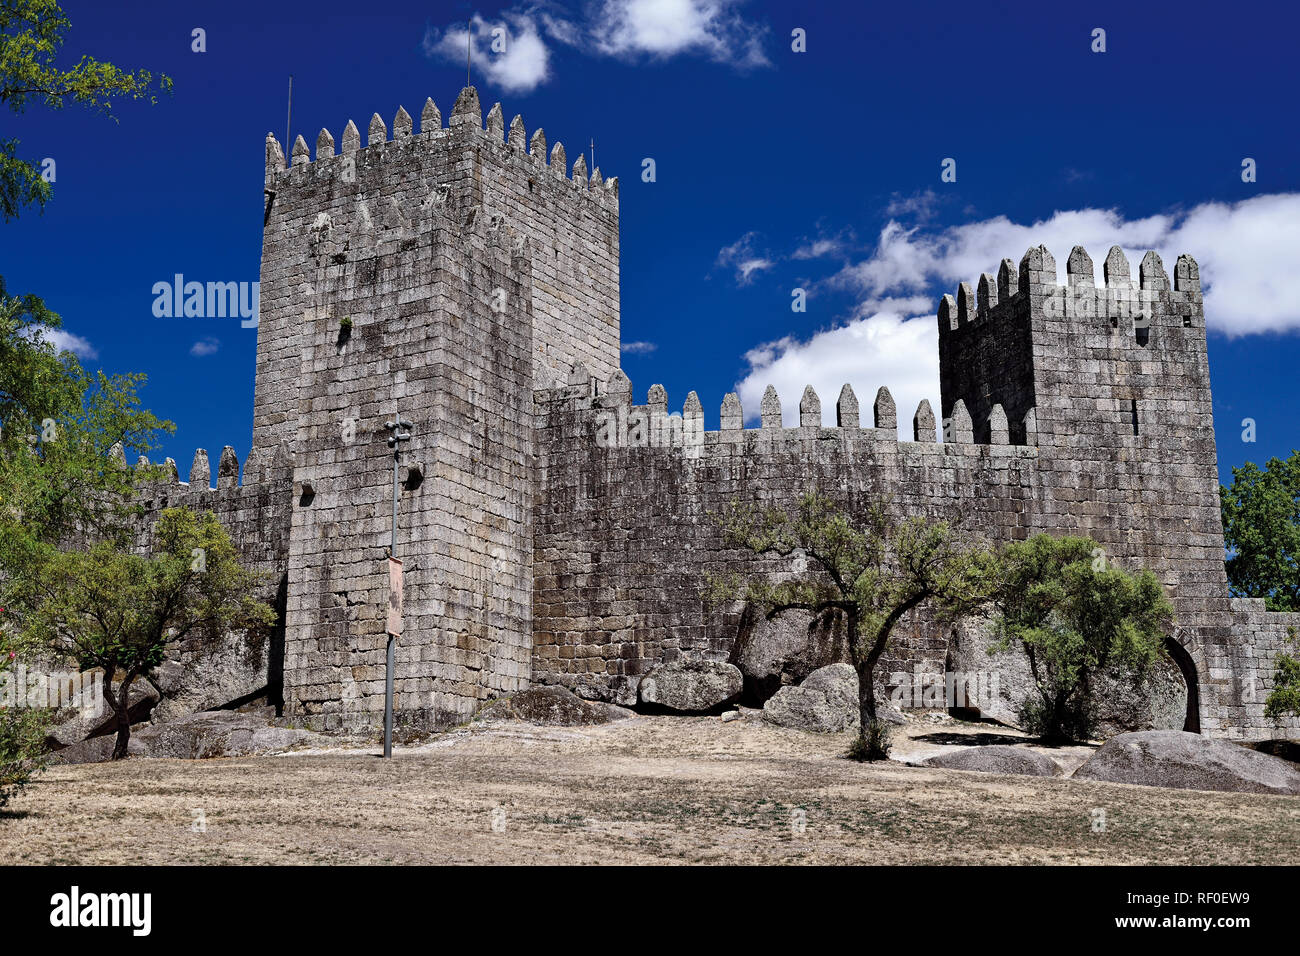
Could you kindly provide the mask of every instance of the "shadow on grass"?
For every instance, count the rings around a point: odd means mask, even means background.
[[[1098,745],[1090,742],[1049,742],[1040,738],[1018,737],[1007,734],[993,734],[987,733],[965,734],[939,731],[914,737],[913,740],[942,745],[971,746],[982,746],[998,744],[1008,745],[1027,744],[1041,747],[1054,748],[1069,746],[1087,746],[1095,749]]]

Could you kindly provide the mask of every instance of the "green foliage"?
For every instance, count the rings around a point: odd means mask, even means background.
[[[171,92],[173,83],[165,74],[156,78],[148,71],[125,72],[113,64],[85,56],[67,69],[55,64],[71,23],[55,0],[0,0],[0,106],[19,114],[34,103],[56,110],[71,102],[112,116],[112,99],[156,101],[157,92]],[[0,213],[6,222],[18,216],[22,209],[33,203],[42,208],[51,195],[50,187],[32,164],[17,158],[17,140],[0,141]]]
[[[1288,459],[1271,458],[1263,470],[1250,461],[1233,470],[1232,486],[1221,486],[1221,501],[1225,546],[1227,553],[1226,569],[1233,593],[1239,596],[1265,599],[1269,609],[1276,611],[1300,611],[1300,451],[1293,451]]]
[[[1026,701],[1021,716],[1034,731],[1051,740],[1085,740],[1093,726],[1090,677],[1102,668],[1112,667],[1137,683],[1164,653],[1163,642],[1174,612],[1155,576],[1146,568],[1133,575],[1109,563],[1095,542],[1087,538],[1039,534],[1025,541],[1007,543],[997,550],[990,594],[1000,640],[992,650],[1004,650],[1017,642],[1026,652],[1039,698]]]
[[[119,736],[114,758],[125,756],[129,729],[127,718],[130,686],[137,677],[148,675],[166,658],[170,644],[187,637],[216,641],[225,630],[269,626],[276,620],[272,608],[252,596],[261,579],[242,568],[228,535],[212,513],[173,508],[162,511],[157,522],[149,557],[122,551],[109,542],[99,542],[86,551],[48,551],[37,570],[19,583],[24,606],[30,609],[22,621],[27,639],[74,658],[81,669],[103,668],[105,700],[118,718]],[[115,696],[111,691],[111,676],[123,674]]]
[[[45,556],[44,551],[82,534],[115,543],[123,543],[134,507],[130,504],[135,483],[158,475],[114,466],[108,454],[115,442],[140,453],[152,449],[159,434],[174,428],[140,407],[137,392],[143,376],[87,374],[69,352],[60,353],[35,331],[33,313],[5,298],[0,281],[0,604],[24,610],[13,589]]]
[[[213,514],[172,507],[161,512],[155,528],[150,557],[121,551],[102,541],[85,551],[51,552],[30,587],[34,611],[24,622],[29,635],[74,657],[84,669],[96,667],[139,675],[148,673],[164,660],[168,644],[196,633],[217,636],[229,628],[272,624],[275,618],[270,607],[251,596],[259,580],[241,566],[229,536]]]
[[[738,599],[755,604],[770,618],[794,608],[815,614],[843,614],[861,690],[859,752],[887,753],[888,741],[877,720],[873,680],[874,668],[896,624],[906,613],[923,604],[932,605],[939,617],[948,619],[972,612],[984,602],[988,552],[967,542],[945,522],[932,522],[916,516],[895,524],[882,503],[873,503],[862,515],[853,515],[829,499],[815,493],[806,496],[793,516],[778,508],[762,509],[732,501],[724,512],[713,517],[728,545],[760,555],[793,556],[797,551],[809,560],[808,572],[774,584],[769,576],[708,575],[704,596],[712,605]]]
[[[29,708],[20,697],[27,689],[14,687],[10,682],[13,676],[8,673],[15,659],[17,644],[12,634],[11,621],[14,615],[5,608],[0,608],[0,686],[8,685],[8,693],[0,697],[0,810],[4,809],[10,799],[18,793],[45,764],[45,737],[49,722],[49,710]]]
[[[46,760],[45,736],[49,723],[49,711],[41,709],[0,706],[0,811],[29,782],[32,776],[44,767]]]
[[[1275,661],[1274,685],[1265,703],[1265,714],[1269,719],[1277,720],[1287,715],[1300,716],[1300,660],[1288,653],[1279,653]],[[1288,629],[1288,641],[1295,644],[1296,628],[1292,627]]]
[[[868,722],[860,734],[854,740],[850,746],[848,755],[851,759],[863,762],[869,762],[887,759],[891,748],[893,728],[883,720],[873,719]]]

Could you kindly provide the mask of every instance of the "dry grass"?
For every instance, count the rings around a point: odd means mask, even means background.
[[[849,738],[815,736],[746,720],[653,717],[592,728],[560,729],[518,724],[473,725],[380,760],[372,749],[201,761],[142,760],[51,769],[0,818],[0,842],[6,862],[45,864],[210,863],[938,863],[1284,864],[1300,858],[1300,798],[1198,792],[916,768],[897,762],[862,766],[843,758]],[[914,723],[897,743],[900,756],[921,757],[970,734],[1000,732],[968,725]],[[1051,753],[1071,767],[1087,753],[1076,748]],[[1094,807],[1106,812],[1105,832],[1093,831]],[[198,809],[205,813],[206,833],[191,829]],[[493,831],[493,809],[503,810],[504,831]],[[791,825],[799,809],[806,817],[806,830]]]

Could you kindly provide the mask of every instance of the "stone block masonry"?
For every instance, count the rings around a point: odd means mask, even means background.
[[[1107,254],[1100,286],[1086,250],[1072,250],[1060,285],[1053,256],[1041,246],[943,297],[938,309],[941,386],[939,423],[927,401],[911,414],[911,441],[899,441],[896,403],[883,387],[865,409],[847,386],[836,400],[835,428],[822,427],[822,398],[805,389],[797,428],[782,428],[781,399],[771,388],[760,403],[761,428],[746,428],[737,396],[723,399],[720,430],[705,432],[701,400],[690,392],[678,418],[658,385],[639,406],[619,365],[619,185],[552,143],[494,105],[484,119],[476,90],[462,90],[446,125],[431,99],[416,124],[406,110],[368,120],[365,146],[356,125],[293,144],[289,163],[274,136],[267,135],[261,297],[251,462],[240,487],[233,453],[222,455],[214,491],[205,452],[196,457],[191,482],[150,491],[151,514],[170,500],[214,508],[251,564],[274,575],[283,606],[283,710],[323,729],[380,726],[384,689],[386,562],[393,489],[387,422],[399,413],[415,424],[403,450],[397,551],[405,563],[405,630],[397,649],[398,722],[437,728],[464,720],[484,701],[540,681],[565,683],[585,696],[634,703],[641,676],[667,659],[729,659],[746,616],[742,607],[707,609],[701,591],[707,571],[751,570],[753,558],[725,548],[708,514],[734,500],[791,506],[813,489],[855,505],[886,498],[899,517],[917,514],[954,521],[997,542],[1042,532],[1091,534],[1122,567],[1152,567],[1172,596],[1201,729],[1220,737],[1266,737],[1296,731],[1297,721],[1269,722],[1262,715],[1276,660],[1300,618],[1230,598],[1224,570],[1204,315],[1196,261],[1180,256],[1170,277],[1154,252],[1143,258],[1135,280],[1120,249]],[[881,673],[942,670],[951,637],[921,613],[908,618]]]

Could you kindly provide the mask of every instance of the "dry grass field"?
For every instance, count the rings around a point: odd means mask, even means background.
[[[393,761],[378,760],[372,747],[205,761],[145,760],[51,768],[0,817],[0,852],[5,862],[33,864],[686,863],[1054,864],[1287,864],[1300,859],[1300,798],[1200,792],[927,769],[896,761],[864,766],[843,758],[848,738],[811,735],[746,719],[640,717],[597,727],[553,728],[506,721],[472,725],[396,751]],[[1016,737],[1015,732],[961,723],[915,721],[898,737],[896,756],[913,760],[986,733]],[[1086,756],[1086,747],[1050,753],[1070,769]],[[1097,809],[1105,812],[1105,828],[1096,830]],[[194,826],[200,810],[207,829]]]

